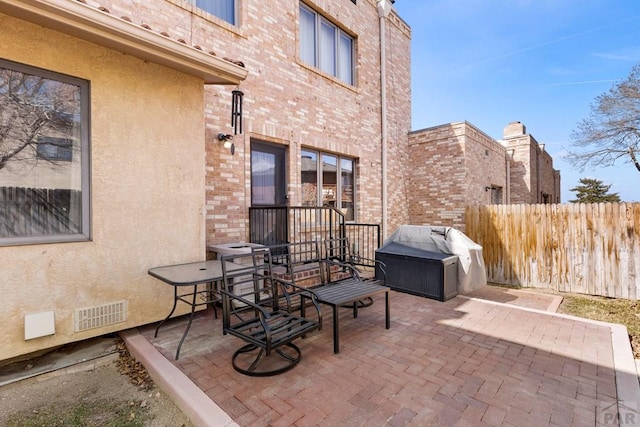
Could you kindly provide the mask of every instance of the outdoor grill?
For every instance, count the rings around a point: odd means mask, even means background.
[[[445,301],[457,295],[458,280],[458,256],[449,254],[433,252],[409,246],[395,242],[389,242],[376,251],[375,256],[376,260],[383,262],[386,266],[386,285],[395,290],[439,300]],[[376,268],[376,277],[381,279],[382,275],[379,264]]]

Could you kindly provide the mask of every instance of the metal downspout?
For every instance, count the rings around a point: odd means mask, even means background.
[[[380,68],[381,102],[381,137],[382,189],[382,233],[383,239],[387,234],[388,209],[387,168],[387,116],[386,93],[386,40],[385,21],[391,9],[391,3],[387,0],[378,0],[377,5],[379,20],[380,42]]]

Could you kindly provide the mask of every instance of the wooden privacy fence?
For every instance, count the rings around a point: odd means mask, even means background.
[[[81,227],[81,212],[77,207],[81,198],[81,192],[67,189],[49,189],[14,187],[0,187],[0,237],[10,237],[40,235],[78,233]]]
[[[637,300],[640,295],[640,203],[601,203],[597,204],[522,205],[469,206],[466,210],[466,224],[465,233],[473,240],[482,246],[488,281],[496,283],[612,297]]]

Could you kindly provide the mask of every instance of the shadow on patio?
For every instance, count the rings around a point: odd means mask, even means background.
[[[186,324],[186,317],[174,319],[161,328],[158,338],[153,338],[154,324],[139,328],[140,334],[185,374],[239,425],[274,426],[441,425],[445,426],[548,425],[613,425],[620,398],[616,386],[615,338],[609,325],[459,296],[445,303],[391,291],[391,330],[384,329],[384,304],[379,297],[372,307],[360,310],[358,319],[352,319],[350,309],[341,312],[341,353],[333,354],[330,311],[324,306],[324,330],[297,341],[302,353],[302,361],[294,369],[279,376],[264,378],[245,377],[232,369],[231,360],[233,352],[245,343],[233,337],[222,335],[221,319],[214,319],[212,309],[198,313],[182,348],[179,361],[174,360],[175,350]],[[635,408],[640,397],[632,392],[626,396],[625,404]]]

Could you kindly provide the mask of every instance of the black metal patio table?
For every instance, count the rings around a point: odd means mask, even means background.
[[[358,308],[360,301],[381,293],[385,293],[385,325],[386,329],[390,329],[389,287],[379,285],[379,284],[347,278],[335,283],[311,289],[317,296],[318,302],[331,306],[333,311],[333,329],[334,351],[335,355],[339,353],[339,315],[338,311],[339,307],[348,306],[353,307],[353,317],[356,318],[358,313]]]
[[[174,287],[174,299],[173,306],[169,314],[156,326],[154,337],[157,337],[160,327],[172,316],[176,309],[179,300],[191,306],[191,311],[188,323],[177,348],[175,359],[178,359],[181,347],[190,329],[196,308],[203,305],[212,305],[221,300],[216,284],[223,279],[221,260],[209,260],[205,261],[157,267],[148,270],[148,274]],[[244,267],[228,261],[225,265],[228,272]],[[206,289],[198,289],[198,285],[207,284]]]

